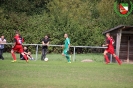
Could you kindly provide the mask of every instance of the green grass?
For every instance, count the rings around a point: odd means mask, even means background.
[[[66,59],[60,55],[58,54],[50,54],[46,57],[50,58],[48,62],[39,61],[41,60],[39,59],[36,61],[29,61],[29,63],[27,63],[24,61],[18,59],[16,63],[11,63],[12,57],[11,59],[11,55],[6,53],[5,55],[4,53],[5,59],[4,61],[0,60],[0,88],[133,88],[133,64],[123,64],[120,66],[116,63],[112,63],[107,65],[102,62],[102,55],[100,54],[84,54],[76,55],[76,62],[74,62],[70,64],[66,63]],[[92,59],[95,61],[93,62],[87,63],[79,62],[83,59]]]

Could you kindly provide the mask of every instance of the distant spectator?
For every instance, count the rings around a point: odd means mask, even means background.
[[[49,43],[49,39],[47,35],[42,39],[42,46],[43,44],[42,49],[42,54],[41,59],[42,61],[45,60],[48,47]]]
[[[27,58],[31,60],[35,60],[34,59],[31,54],[31,52],[29,52],[27,47],[24,47],[24,54],[26,54]],[[20,58],[21,60],[25,60],[23,56],[23,55],[20,54]]]
[[[4,36],[1,36],[0,41],[0,59],[4,60],[3,53],[4,47],[5,42],[6,44],[6,38],[5,40]]]

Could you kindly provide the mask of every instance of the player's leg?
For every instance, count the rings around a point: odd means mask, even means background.
[[[32,60],[30,59],[32,58],[28,55],[26,55],[28,59]]]
[[[41,60],[44,60],[44,49],[42,49],[42,53]]]
[[[107,55],[108,51],[106,49],[103,54],[104,54],[104,57],[106,61],[106,65],[107,64],[110,62],[108,56]]]
[[[33,60],[35,59],[30,55],[27,55],[28,59]]]
[[[21,55],[22,53],[22,55],[26,61],[27,63],[28,61],[26,53],[25,55],[24,53],[22,45],[21,44],[18,48],[18,51]]]
[[[43,56],[44,60],[46,58],[47,50],[45,47],[44,52],[44,58]]]
[[[68,62],[68,58],[66,56],[66,51],[64,50],[63,49],[62,56],[65,56]]]
[[[1,49],[1,56],[2,60],[4,60],[3,53],[3,49]]]
[[[16,62],[16,56],[14,50],[12,48],[11,53],[13,60],[12,62]]]
[[[31,52],[28,52],[28,56],[27,54],[28,59],[33,60],[34,60],[34,59],[31,54]]]
[[[2,59],[2,49],[0,49],[0,59]]]
[[[27,57],[28,59],[32,60],[32,59],[28,54]]]
[[[63,50],[63,51],[62,55],[65,56],[69,64],[70,63],[71,63],[69,54],[68,54],[67,50]]]
[[[68,63],[71,63],[70,59],[70,55],[68,54],[68,50],[66,53],[66,58],[68,59]]]
[[[120,66],[121,64],[121,62],[118,56],[115,55],[117,54],[112,54],[113,56],[117,61]]]
[[[20,54],[20,60],[25,60],[22,54]]]
[[[27,63],[28,61],[28,59],[26,54],[23,53],[25,52],[21,52],[21,53],[26,61]]]

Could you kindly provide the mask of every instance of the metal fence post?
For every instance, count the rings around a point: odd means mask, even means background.
[[[110,63],[112,63],[112,54],[110,54]]]
[[[93,46],[72,46],[70,46],[74,48],[73,55],[72,60],[73,58],[73,62],[76,61],[76,57],[75,59],[76,55],[76,50],[75,52],[76,47],[78,48],[82,47],[83,48],[99,48],[104,49],[108,47]],[[41,44],[24,44],[22,45],[27,45],[36,46],[36,55],[35,62],[38,58],[38,50],[39,46],[43,45]],[[4,45],[12,45],[14,43],[7,43]],[[58,46],[59,47],[63,45],[48,45],[51,46]],[[112,56],[110,56],[110,60],[112,63]]]
[[[74,48],[73,55],[74,53],[73,59],[73,63],[75,60],[75,46]]]
[[[36,61],[38,58],[38,45],[36,45]]]

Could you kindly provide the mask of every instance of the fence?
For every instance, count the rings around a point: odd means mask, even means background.
[[[71,46],[69,47],[73,47],[73,57],[72,58],[74,62],[76,60],[75,56],[76,58],[76,51],[75,53],[76,48],[88,48],[93,49],[91,48],[96,48],[101,49],[99,48],[104,49],[108,47],[93,46]],[[38,58],[38,47],[43,45],[41,44],[24,44],[22,45],[27,45],[36,46],[36,54],[35,52],[36,56],[36,59],[35,60],[39,59]],[[50,46],[54,46],[61,47],[63,45],[48,45]],[[14,43],[7,43],[4,45],[12,45]],[[110,61],[112,61],[112,55],[111,54],[110,58],[111,56]]]

